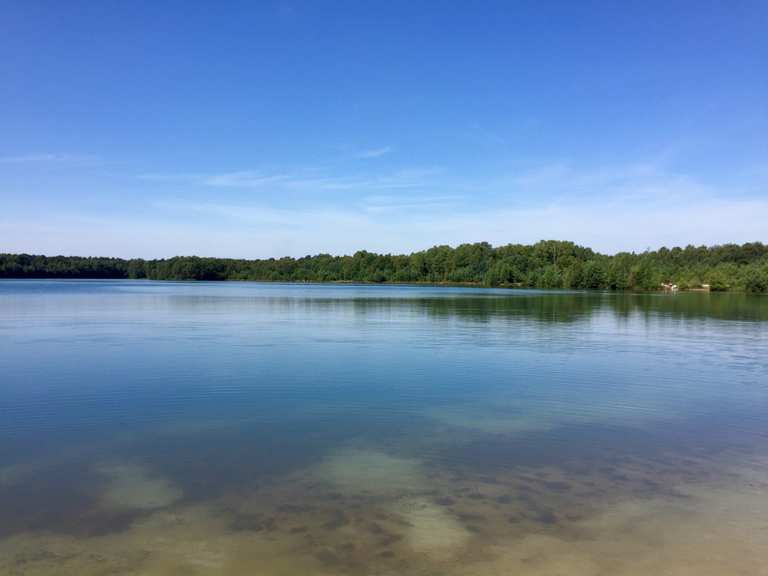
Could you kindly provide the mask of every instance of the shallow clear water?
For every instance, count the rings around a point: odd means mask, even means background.
[[[453,288],[115,281],[1,281],[0,290],[0,574],[650,574],[766,574],[768,558],[768,298],[734,294],[641,295]]]

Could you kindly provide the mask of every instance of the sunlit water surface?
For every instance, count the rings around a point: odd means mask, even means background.
[[[0,283],[0,574],[5,575],[439,575],[768,575],[768,297],[716,294],[642,295],[408,287],[98,281],[4,281]]]

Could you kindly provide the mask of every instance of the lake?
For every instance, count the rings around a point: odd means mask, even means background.
[[[0,281],[0,574],[7,575],[509,575],[768,574],[768,297],[717,293],[641,294],[431,287],[128,281]]]

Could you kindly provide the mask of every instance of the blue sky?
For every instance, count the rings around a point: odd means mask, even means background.
[[[761,1],[718,2],[358,2],[49,2],[0,0],[0,252],[160,257],[181,254],[257,257],[357,251],[409,252],[436,244],[532,242],[542,238],[570,239],[606,252],[693,243],[768,241],[768,3]]]

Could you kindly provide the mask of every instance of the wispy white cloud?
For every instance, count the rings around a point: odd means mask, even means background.
[[[479,144],[484,147],[495,149],[505,148],[507,145],[506,139],[498,133],[477,122],[472,122],[467,127],[465,131],[465,137],[474,144]]]
[[[78,165],[89,164],[94,164],[99,162],[99,158],[93,155],[81,154],[59,153],[37,153],[30,154],[7,156],[0,157],[0,164],[74,164]]]
[[[563,161],[541,165],[520,173],[513,174],[495,183],[495,185],[534,198],[562,201],[578,198],[600,197],[607,200],[619,198],[655,201],[661,198],[667,200],[673,197],[680,198],[693,195],[712,194],[717,192],[689,175],[671,172],[654,163],[636,163],[601,167],[594,169],[581,169]]]
[[[364,150],[356,154],[357,159],[369,159],[378,158],[388,154],[391,150],[391,146],[382,147]]]
[[[369,191],[393,189],[424,188],[436,185],[436,178],[443,171],[438,167],[399,169],[386,173],[375,174],[365,173],[339,174],[316,169],[309,169],[288,171],[245,170],[217,173],[201,174],[185,173],[151,173],[138,175],[140,179],[147,181],[185,183],[205,187],[274,190],[315,191],[344,190],[364,192]]]
[[[424,211],[448,210],[458,208],[465,198],[460,195],[399,195],[372,195],[363,198],[358,206],[367,213],[385,213],[396,214],[402,211]]]
[[[279,186],[290,185],[300,181],[294,176],[287,174],[267,174],[262,172],[261,171],[239,171],[207,175],[202,176],[199,180],[199,183],[205,186],[216,187],[239,188],[261,188],[269,186]]]
[[[170,173],[142,173],[137,175],[137,179],[145,181],[167,183],[192,183],[199,182],[204,176],[203,174],[193,173],[181,173],[183,172],[174,173],[168,172]]]

